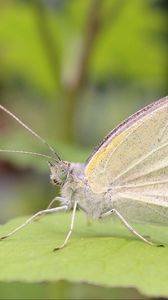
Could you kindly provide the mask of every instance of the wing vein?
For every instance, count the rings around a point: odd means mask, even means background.
[[[161,184],[168,183],[168,179],[164,179],[166,180],[152,181],[154,182],[148,182],[137,184],[135,185],[137,186],[129,184],[123,185],[113,186],[114,189],[126,188],[130,188],[143,187],[152,185]]]
[[[130,171],[134,169],[135,167],[143,162],[152,155],[158,151],[162,149],[167,146],[168,146],[168,142],[164,144],[158,147],[158,148],[151,151],[146,155],[141,157],[138,161],[133,164],[123,172],[121,173],[115,178],[114,179],[112,183],[114,183],[120,178],[124,175],[128,173]],[[136,178],[139,178],[143,176],[146,176],[148,174],[152,173],[152,172],[163,168],[164,167],[160,167],[160,168],[153,170],[138,177]]]

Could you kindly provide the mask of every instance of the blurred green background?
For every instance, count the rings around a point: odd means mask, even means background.
[[[166,21],[168,10],[168,0],[26,0],[0,0],[0,103],[8,108],[47,140],[56,150],[63,159],[71,161],[85,161],[95,145],[116,125],[131,114],[146,104],[163,97],[167,94],[168,70],[167,50],[168,32]],[[15,154],[0,154],[0,223],[4,223],[11,218],[26,214],[31,214],[46,207],[50,200],[58,193],[57,189],[50,184],[48,163],[43,159]],[[9,286],[16,298],[25,298],[29,289],[29,297],[40,298],[98,298],[137,298],[141,296],[134,290],[96,288],[90,285],[78,285],[66,283],[47,285],[11,284],[0,284],[0,298],[11,298],[9,291]],[[22,128],[12,119],[1,111],[0,116],[0,149],[25,150],[49,154],[48,149]]]

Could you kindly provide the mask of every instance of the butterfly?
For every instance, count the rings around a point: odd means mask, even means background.
[[[31,129],[16,116],[0,104],[0,109],[4,111],[37,138],[46,144],[52,154],[51,156],[33,152],[12,150],[0,150],[2,152],[13,152],[40,156],[45,158],[50,159],[49,167],[51,172],[50,178],[52,183],[60,187],[60,195],[54,198],[46,209],[38,212],[18,227],[6,235],[0,238],[2,240],[9,237],[42,215],[64,211],[68,211],[72,209],[72,217],[69,231],[62,245],[53,250],[57,250],[66,246],[73,230],[77,207],[90,217],[96,219],[103,219],[111,215],[115,215],[132,233],[147,244],[155,246],[162,246],[154,243],[143,236],[130,224],[130,221],[150,223],[168,224],[168,219],[166,214],[168,206],[168,97],[165,97],[152,103],[135,113],[122,123],[112,130],[94,150],[87,160],[85,164],[68,162],[61,159],[55,151],[44,139]],[[57,200],[60,204],[56,207],[53,207]]]

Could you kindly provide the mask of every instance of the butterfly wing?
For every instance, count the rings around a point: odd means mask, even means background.
[[[98,147],[86,164],[85,173],[91,188],[95,193],[99,193],[109,190],[118,203],[122,203],[121,207],[124,207],[124,203],[137,206],[138,211],[140,206],[149,207],[150,211],[156,212],[156,205],[158,215],[158,207],[168,207],[168,96],[162,99],[149,105],[132,116],[127,120],[112,131]],[[153,204],[153,210],[151,208]]]

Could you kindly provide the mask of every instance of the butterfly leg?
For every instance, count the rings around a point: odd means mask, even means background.
[[[66,200],[65,198],[56,196],[56,198],[55,196],[53,200],[52,198],[52,200],[49,204],[46,209],[48,209],[46,210],[50,209],[55,202],[61,202],[62,205],[66,205],[66,202],[68,204],[67,198]],[[39,221],[41,219],[42,215],[39,215],[36,219],[35,221]]]
[[[127,228],[130,232],[137,236],[138,238],[142,240],[146,243],[152,246],[163,247],[163,245],[156,244],[152,242],[151,242],[136,231],[126,220],[116,209],[111,209],[111,210],[101,215],[100,218],[103,218],[108,216],[114,213]]]
[[[58,247],[54,248],[53,252],[54,251],[56,251],[61,249],[65,247],[66,246],[71,235],[74,227],[75,216],[78,203],[79,202],[75,201],[74,204],[72,216],[71,220],[70,229],[62,245]]]
[[[1,237],[0,240],[6,239],[7,238],[14,234],[21,229],[27,225],[31,224],[35,219],[42,215],[44,215],[50,213],[54,213],[60,211],[67,210],[69,206],[65,205],[63,206],[62,206],[50,209],[43,210],[38,212],[28,219],[27,220],[26,222],[19,226],[8,234],[4,236]]]
[[[62,197],[57,197],[59,196],[55,197],[54,198],[49,204],[47,208],[48,209],[50,209],[52,205],[56,202],[62,202],[60,203],[65,204],[67,201],[68,200]]]

